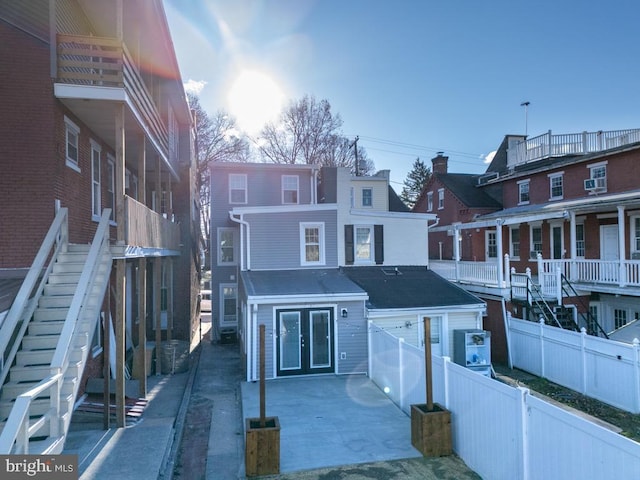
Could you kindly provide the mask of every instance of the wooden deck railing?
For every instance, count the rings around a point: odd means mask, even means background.
[[[125,234],[125,242],[127,245],[150,248],[179,250],[180,240],[180,232],[179,225],[164,218],[163,215],[153,211],[143,204],[125,195],[125,215],[126,219]]]
[[[57,38],[57,83],[105,87],[124,88],[141,116],[166,154],[169,155],[169,137],[166,125],[133,59],[124,43],[112,38],[60,34]]]
[[[520,164],[530,162],[548,157],[585,154],[622,146],[640,141],[640,129],[629,129],[609,131],[587,132],[568,134],[553,135],[551,131],[536,137],[532,137],[522,141],[508,151],[508,167],[512,168]]]

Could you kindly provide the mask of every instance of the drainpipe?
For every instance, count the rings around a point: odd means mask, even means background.
[[[232,212],[229,212],[229,216],[232,221],[240,224],[246,227],[247,245],[247,251],[246,270],[251,270],[250,259],[250,225],[247,221],[243,220],[243,214],[240,214],[240,218],[236,218]],[[244,237],[242,234],[242,228],[241,226],[240,245],[240,253],[241,257],[240,266],[241,270],[244,269]]]
[[[317,198],[318,176],[318,169],[314,168],[312,172],[311,183],[311,194],[310,203],[313,204],[317,204]]]

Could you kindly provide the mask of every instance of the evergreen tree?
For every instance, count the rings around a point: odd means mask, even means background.
[[[431,175],[431,169],[424,164],[418,157],[415,161],[411,170],[404,181],[404,185],[400,197],[408,207],[413,208],[424,186],[430,177]]]

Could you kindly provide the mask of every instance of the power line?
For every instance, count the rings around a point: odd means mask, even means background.
[[[411,148],[436,152],[445,151],[445,152],[467,157],[474,158],[482,158],[482,154],[475,153],[465,152],[448,149],[440,147],[431,147],[423,145],[409,143],[367,136],[362,135],[361,138],[376,143],[380,143],[395,146],[406,148]]]
[[[416,158],[416,153],[411,153],[389,150],[376,148],[374,147],[367,147],[367,151],[377,151],[412,157]],[[454,159],[452,162],[471,165],[478,166],[479,164],[478,162],[474,162]],[[476,157],[475,158],[480,161],[481,157]],[[442,150],[437,150],[440,151]]]

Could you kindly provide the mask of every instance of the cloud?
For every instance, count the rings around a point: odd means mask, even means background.
[[[184,88],[187,93],[192,93],[198,96],[202,91],[207,83],[207,82],[202,80],[198,81],[190,79],[184,83]]]
[[[497,152],[498,151],[493,151],[489,153],[484,157],[484,163],[486,164],[490,164],[492,161]]]

